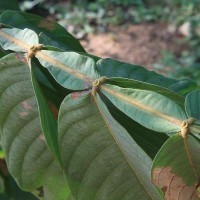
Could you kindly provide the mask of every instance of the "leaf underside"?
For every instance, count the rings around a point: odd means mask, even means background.
[[[59,168],[58,166],[54,167],[53,173],[46,173],[47,169],[51,168],[55,165],[53,156],[52,155],[47,147],[44,136],[41,129],[39,115],[36,98],[32,86],[30,74],[30,70],[23,54],[16,53],[6,56],[0,60],[0,104],[4,106],[0,106],[0,122],[2,146],[5,153],[5,157],[9,171],[16,181],[19,186],[24,190],[29,191],[34,191],[43,186],[47,192],[49,187],[47,181],[44,185],[44,181],[46,177],[54,177],[54,174],[58,173]],[[38,198],[43,198],[43,195],[40,191]],[[67,199],[63,195],[63,200]],[[64,188],[67,188],[66,183]]]
[[[95,101],[89,92],[76,94],[75,99],[73,94],[66,97],[61,106],[59,117],[59,140],[61,156],[65,172],[67,176],[72,193],[75,199],[82,200],[89,199],[104,200],[108,199],[112,200],[145,199],[161,199],[155,191],[149,179],[149,168],[151,165],[151,160],[133,140],[129,135],[112,117],[99,97]]]
[[[185,199],[192,200],[198,200],[198,193],[196,189],[199,183],[200,163],[199,155],[200,151],[199,142],[191,136],[189,134],[186,141],[178,134],[176,134],[167,140],[167,141],[160,150],[157,155],[153,163],[152,172],[152,181],[157,187],[161,189],[164,194],[166,200],[176,199],[179,200]]]
[[[107,84],[104,85],[106,86],[101,88],[102,93],[119,109],[131,118],[145,127],[152,130],[160,132],[169,134],[174,133],[180,131],[180,126],[172,121],[177,118],[179,121],[184,120],[187,118],[185,113],[183,109],[176,103],[170,99],[156,92],[152,91],[144,90],[140,89],[124,88],[118,86]],[[169,121],[169,117],[174,117],[170,119]]]

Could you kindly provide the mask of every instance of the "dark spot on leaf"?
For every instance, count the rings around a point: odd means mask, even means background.
[[[27,64],[27,62],[26,58],[21,55],[23,54],[17,53],[16,56],[16,58],[26,64]]]
[[[48,105],[50,109],[54,115],[54,116],[57,120],[58,116],[58,110],[56,106],[52,103],[49,101],[48,100]]]
[[[28,116],[28,112],[20,112],[20,116],[23,117]]]
[[[85,91],[81,91],[79,92],[75,92],[71,93],[71,98],[74,100],[78,98],[79,97],[84,96],[82,95],[86,92]]]
[[[54,23],[47,20],[41,20],[39,24],[38,25],[39,28],[44,28],[48,30],[52,30],[50,31],[54,30],[55,26]]]
[[[77,99],[79,96],[80,95],[76,92],[72,93],[71,92],[71,96],[73,100]]]
[[[165,187],[162,187],[162,190],[165,194],[167,191],[167,186],[163,186]]]
[[[152,182],[163,191],[165,198],[165,200],[189,200],[198,200],[198,193],[196,190],[196,185],[190,186],[186,185],[182,178],[173,173],[172,172],[172,167],[158,167],[153,170],[153,178]]]
[[[22,104],[23,108],[25,108],[27,110],[32,110],[33,109],[32,106],[29,105],[27,101],[23,101]]]
[[[43,133],[42,132],[39,136],[39,138],[41,141],[45,141],[45,138]]]
[[[91,86],[87,83],[83,83],[83,87],[87,89],[87,88]]]

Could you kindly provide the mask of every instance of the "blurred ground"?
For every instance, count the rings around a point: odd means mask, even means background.
[[[177,55],[185,48],[181,44],[182,36],[176,32],[171,33],[167,25],[155,23],[150,24],[144,24],[121,26],[117,26],[109,28],[108,32],[104,33],[89,34],[85,40],[81,40],[81,43],[88,52],[95,55],[105,58],[108,57],[130,63],[142,65],[148,68],[151,68],[151,65],[159,61],[162,55],[161,52],[164,50],[168,50],[173,53]]]
[[[150,69],[166,75],[170,77],[181,78],[190,78],[196,80],[200,86],[200,17],[199,13],[200,9],[200,0],[174,0],[170,1],[166,0],[162,1],[148,0],[124,0],[122,1],[116,0],[42,0],[21,0],[20,8],[25,11],[41,15],[50,20],[57,21],[78,39],[79,39],[87,52],[103,58],[108,57],[134,64],[142,65]]]

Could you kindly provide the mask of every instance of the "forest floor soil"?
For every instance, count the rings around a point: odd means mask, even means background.
[[[130,24],[130,25],[110,27],[107,32],[103,33],[99,33],[91,34],[87,35],[86,39],[80,41],[86,51],[97,56],[104,58],[108,57],[133,64],[142,65],[149,69],[152,69],[152,65],[162,59],[162,52],[167,50],[173,53],[177,56],[186,48],[183,44],[183,36],[174,31],[170,31],[169,26],[165,24],[144,24],[134,25]]]

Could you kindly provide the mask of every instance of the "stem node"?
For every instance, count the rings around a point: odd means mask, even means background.
[[[27,60],[29,60],[31,58],[35,57],[35,53],[36,55],[37,51],[39,51],[45,46],[43,44],[39,44],[31,46],[26,56]]]
[[[95,96],[101,85],[105,83],[107,79],[107,77],[103,76],[98,79],[94,81],[92,85],[93,85],[92,90],[92,95]]]
[[[194,123],[195,119],[196,118],[188,118],[188,119],[182,122],[181,129],[181,136],[184,138],[186,138],[188,133],[189,133],[190,126]]]

